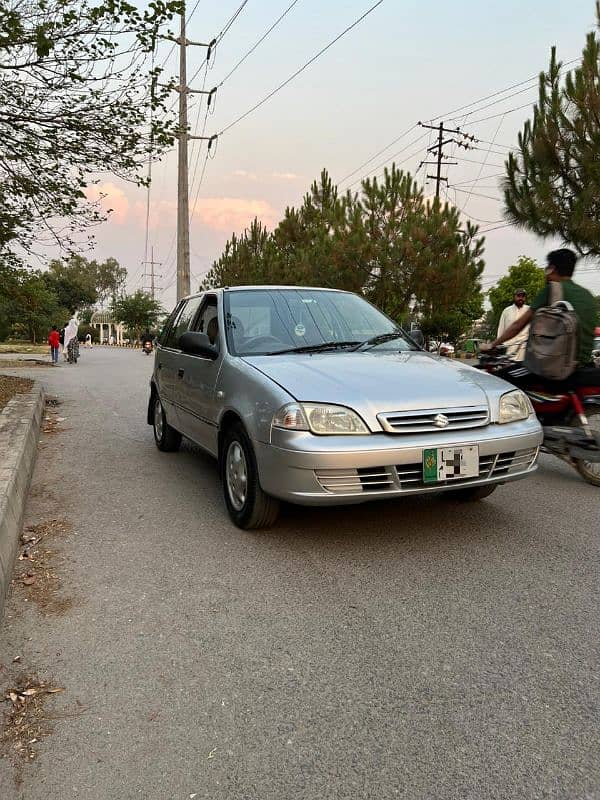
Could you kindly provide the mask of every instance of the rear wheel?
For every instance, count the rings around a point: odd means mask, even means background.
[[[600,463],[588,461],[581,459],[575,461],[575,466],[580,475],[589,483],[595,486],[600,486]],[[600,406],[594,406],[585,412],[590,428],[596,435],[600,435]],[[574,424],[579,428],[579,422],[575,417]]]
[[[155,442],[159,450],[166,452],[178,451],[182,438],[181,434],[167,423],[165,414],[159,396],[155,392],[153,406],[153,413],[152,417]]]
[[[465,488],[452,491],[451,494],[452,498],[464,502],[473,502],[482,500],[488,497],[496,490],[498,484],[490,484],[486,485]]]
[[[235,525],[243,529],[256,529],[270,527],[275,521],[279,512],[279,501],[265,493],[260,486],[255,455],[251,442],[244,428],[238,423],[229,428],[225,433],[220,454],[220,470],[224,497],[228,512]]]

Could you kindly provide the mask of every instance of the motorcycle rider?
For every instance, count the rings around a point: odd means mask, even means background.
[[[547,257],[547,266],[545,270],[547,285],[534,298],[529,309],[506,329],[492,343],[481,345],[480,351],[486,353],[518,335],[526,326],[530,324],[534,314],[538,309],[549,305],[549,283],[557,281],[562,283],[563,299],[571,304],[578,319],[579,327],[579,340],[578,367],[590,366],[591,360],[597,311],[594,297],[589,291],[572,280],[577,258],[573,251],[563,248],[549,253]]]
[[[144,348],[147,342],[149,342],[152,347],[153,345],[153,338],[152,333],[151,335],[147,328],[144,333],[141,336],[141,343],[142,349]]]

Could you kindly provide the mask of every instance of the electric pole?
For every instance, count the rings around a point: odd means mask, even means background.
[[[188,143],[190,139],[209,139],[209,148],[214,137],[190,136],[188,132],[188,117],[187,96],[191,93],[213,95],[217,87],[209,91],[190,89],[187,85],[187,46],[192,45],[208,48],[207,61],[210,57],[211,51],[216,43],[215,39],[208,43],[194,42],[186,38],[186,9],[184,1],[181,12],[180,37],[173,40],[179,45],[179,85],[173,88],[179,92],[178,141],[178,191],[177,214],[177,285],[176,296],[177,302],[190,293],[189,192]]]
[[[181,19],[179,43],[180,47],[179,88],[179,121],[178,144],[178,192],[177,215],[177,283],[176,296],[177,302],[190,293],[190,257],[189,234],[189,198],[188,175],[188,133],[187,100],[188,89],[187,84],[187,68],[186,11],[184,2],[181,12]]]
[[[157,276],[154,269],[155,266],[160,266],[162,262],[158,262],[154,260],[154,249],[152,245],[151,250],[151,260],[142,262],[144,266],[144,289],[146,285],[146,277],[147,275],[145,267],[150,265],[150,292],[153,300],[155,298],[156,287],[155,284],[155,277],[163,277],[159,275]]]
[[[454,143],[461,147],[469,148],[463,140],[469,140],[474,141],[474,137],[461,132],[459,128],[453,129],[445,128],[442,121],[437,126],[427,125],[419,122],[420,126],[427,129],[438,131],[438,140],[436,144],[428,148],[427,152],[437,156],[436,161],[432,162],[428,161],[421,162],[421,166],[426,165],[433,165],[437,167],[435,175],[427,175],[428,178],[436,181],[436,187],[435,196],[439,198],[441,182],[448,183],[448,178],[441,175],[442,163],[448,166],[453,165],[457,165],[458,162],[451,162],[443,161],[445,155],[443,151],[444,146]],[[444,134],[449,134],[462,137],[463,141],[455,138],[444,139]]]

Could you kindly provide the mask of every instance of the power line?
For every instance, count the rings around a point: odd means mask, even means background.
[[[471,120],[468,124],[472,126],[476,124],[498,118],[517,111],[522,110],[531,106],[534,101],[532,99],[531,101],[522,105],[504,111],[497,114],[475,120]]]
[[[395,163],[396,167],[399,167],[411,160],[422,153],[422,148],[420,148],[412,153],[404,159],[396,164]],[[367,178],[361,177],[352,183],[348,185],[347,189],[349,189],[353,186],[361,182]],[[381,165],[374,171],[377,172],[382,166],[386,167],[389,162],[389,159]],[[396,158],[399,152],[392,157],[392,160]],[[374,177],[378,177],[378,175],[374,175]],[[415,174],[417,174],[418,168]],[[423,135],[428,135],[427,133]],[[373,175],[373,173],[370,174]]]
[[[429,119],[429,123],[445,118],[456,119],[451,115],[455,115],[459,112],[481,104],[495,97],[499,98],[496,102],[484,107],[488,108],[513,96],[499,97],[526,84],[532,84],[527,88],[534,89],[539,79],[539,74],[492,93],[453,110]],[[342,183],[376,158],[413,130],[417,125],[413,125],[405,131],[388,145],[379,151],[373,156],[339,181]],[[527,103],[494,115],[468,122],[472,125],[503,116],[528,107],[532,103]],[[562,65],[561,70],[582,60],[577,58],[566,62]],[[463,115],[465,119],[472,114],[480,112],[484,108],[474,108],[471,112]],[[505,145],[499,145],[511,149]]]
[[[479,193],[475,192],[470,192],[469,190],[461,189],[456,188],[454,184],[449,187],[456,191],[461,193],[468,194],[472,194],[472,195],[480,198],[487,199],[499,202],[502,200],[498,197],[494,197]]]
[[[248,1],[249,0],[245,0],[227,22],[224,27],[217,36],[213,38],[209,45],[206,57],[203,62],[193,75],[189,82],[191,84],[196,78],[204,66],[208,66],[212,52],[215,52],[216,46],[221,42],[244,8]]]
[[[533,82],[532,89],[536,85],[539,80],[539,74],[497,91],[484,97],[460,107],[444,113],[430,119],[429,122],[433,122],[443,118],[451,118],[452,115],[493,98],[501,95],[507,92]],[[581,57],[566,62],[561,66],[561,70],[581,60]],[[478,109],[475,109],[472,113],[477,113]],[[500,100],[496,102],[502,102],[502,98]]]
[[[388,158],[383,162],[376,167],[370,170],[369,174],[377,173],[381,168],[389,163],[391,159],[394,159],[411,147],[429,135],[429,131],[427,131],[418,137],[410,142],[398,151],[390,158]],[[348,185],[348,189],[363,180],[362,176]],[[360,169],[360,167],[352,173],[345,177],[349,177],[356,173]],[[409,156],[401,163],[406,163],[404,162],[414,156]],[[420,148],[415,155],[421,152]],[[345,179],[343,179],[340,184],[344,183]],[[415,124],[411,130],[417,127]]]
[[[407,129],[399,136],[364,162],[354,170],[342,178],[339,182],[340,184],[345,182],[350,177],[377,158],[380,155],[418,127],[417,122]]]
[[[161,68],[164,67],[167,62],[171,56],[177,45],[176,40],[172,45],[167,55],[160,65]],[[186,25],[189,23],[196,11],[201,1],[202,0],[197,0],[196,4],[189,15],[186,20]]]
[[[490,180],[499,177],[503,177],[505,173],[496,173],[492,175],[482,176],[478,178],[472,179],[467,180],[452,184],[452,188],[490,179]]]
[[[346,34],[359,24],[380,5],[385,1],[379,0],[357,19],[297,70],[290,76],[262,99],[244,113],[230,123],[217,134],[222,135],[236,125],[255,111],[286,86],[329,49]]]
[[[237,10],[232,16],[222,31],[218,34],[217,39],[218,44],[224,37],[232,26],[239,15],[247,4],[248,0],[244,0],[241,4]]]
[[[493,137],[486,153],[484,161],[481,165],[477,177],[478,178],[480,177],[487,163],[487,159],[492,152],[493,143],[495,140],[499,132],[504,121],[505,117],[503,116],[500,120],[497,127]],[[470,188],[469,192],[465,201],[461,209],[463,212],[468,204],[473,192],[473,187],[475,184],[475,180]]]
[[[293,0],[293,1],[251,48],[245,53],[221,81],[218,85],[221,87],[241,65],[258,47],[270,34],[279,24],[299,1],[300,0]]]

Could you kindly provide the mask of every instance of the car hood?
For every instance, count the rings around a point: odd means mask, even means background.
[[[407,411],[422,409],[449,409],[465,406],[490,405],[490,395],[497,396],[508,390],[509,386],[503,381],[459,362],[420,352],[409,352],[377,354],[371,351],[364,351],[314,354],[291,354],[268,356],[243,357],[245,361],[277,383],[298,401],[330,403],[351,407],[362,415],[373,431],[379,428],[376,417],[380,412]]]

